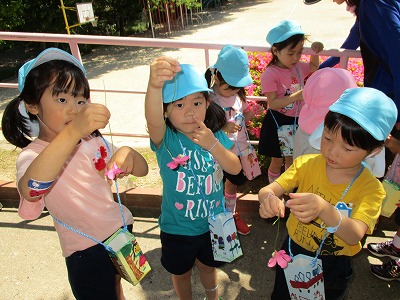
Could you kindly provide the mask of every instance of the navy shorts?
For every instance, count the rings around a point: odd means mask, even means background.
[[[75,252],[70,256],[65,258],[67,267],[69,280],[72,291],[76,299],[82,299],[111,300],[116,299],[115,277],[118,273],[112,262],[108,253],[102,244],[98,244],[84,250]],[[128,230],[132,233],[132,225],[128,225]]]
[[[285,125],[293,125],[296,119],[296,125],[297,123],[297,119],[293,117],[287,116],[281,113],[276,111],[268,110],[264,118],[261,129],[258,147],[258,154],[264,155],[268,157],[282,158],[281,150],[277,132],[278,128],[276,121],[280,126]]]
[[[230,174],[224,171],[223,170],[224,178],[223,177],[224,183],[227,178],[232,184],[239,186],[242,185],[248,181],[247,177],[244,174],[242,169],[239,174],[235,175]]]
[[[210,234],[209,232],[198,236],[189,236],[169,234],[161,231],[160,235],[162,247],[161,263],[168,272],[175,275],[180,275],[184,274],[193,268],[196,258],[205,265],[211,267],[219,267],[225,264],[223,262],[215,261],[213,255]]]

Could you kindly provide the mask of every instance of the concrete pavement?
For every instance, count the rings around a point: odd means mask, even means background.
[[[52,218],[46,212],[36,221],[25,221],[20,219],[15,208],[5,207],[0,212],[1,221],[0,226],[0,299],[9,300],[21,300],[58,299],[69,300],[73,299],[68,282],[65,263],[61,253],[56,232],[54,230]],[[241,215],[253,227],[249,236],[239,236],[243,248],[244,256],[218,270],[219,290],[225,300],[242,299],[269,299],[269,295],[272,290],[275,272],[266,265],[274,249],[274,245],[277,228],[272,222],[261,219],[256,213]],[[158,210],[140,210],[133,210],[135,218],[134,232],[140,245],[151,265],[152,270],[137,286],[133,286],[123,280],[124,291],[127,300],[145,300],[176,299],[169,275],[160,264],[160,251],[159,229],[157,222]],[[385,282],[373,276],[368,269],[369,262],[380,263],[380,261],[368,254],[368,250],[364,249],[353,260],[354,274],[348,299],[361,300],[383,299],[388,300],[399,300],[400,282]],[[379,242],[391,238],[396,230],[393,220],[384,218],[379,225],[379,230],[372,236],[366,238],[366,242]],[[193,300],[199,300],[204,298],[205,294],[201,286],[196,268],[194,270],[193,281]],[[285,235],[284,225],[282,221],[280,233],[277,244],[278,248]]]

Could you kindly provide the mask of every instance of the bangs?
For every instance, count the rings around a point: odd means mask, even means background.
[[[86,78],[82,72],[78,72],[72,69],[65,72],[65,70],[61,73],[55,75],[54,84],[52,94],[57,95],[61,93],[65,93],[66,94],[71,93],[72,96],[76,97],[82,94],[85,99],[90,99],[90,90],[88,82]]]
[[[339,130],[344,141],[351,146],[354,146],[360,148],[369,152],[371,152],[377,148],[383,146],[384,141],[378,141],[368,132],[361,126],[356,122],[350,118],[342,114],[329,111],[325,118],[325,127],[330,131],[335,134],[337,134]]]

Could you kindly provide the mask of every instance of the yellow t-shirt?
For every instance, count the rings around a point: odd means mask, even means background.
[[[290,168],[276,180],[287,192],[298,186],[297,192],[313,193],[318,195],[333,205],[339,201],[350,182],[342,184],[332,184],[328,179],[326,173],[326,160],[319,154],[311,154],[298,157]],[[373,230],[375,223],[380,214],[382,202],[386,194],[381,182],[374,177],[366,167],[360,175],[354,182],[344,197],[341,201],[352,206],[352,212],[350,217],[364,222],[368,227],[367,234],[371,234]],[[301,222],[291,214],[288,219],[286,224],[290,238],[296,243],[308,251],[316,252],[326,231],[326,230],[320,227],[322,221],[318,218],[306,224]],[[354,245],[349,245],[334,234],[328,234],[320,254],[323,255],[340,255],[353,256],[359,252],[362,248],[361,243]]]

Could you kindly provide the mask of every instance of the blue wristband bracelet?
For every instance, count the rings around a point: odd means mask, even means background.
[[[331,233],[335,233],[338,229],[342,222],[342,215],[336,206],[335,208],[339,215],[340,219],[338,225],[335,227],[325,227],[323,224],[325,223],[321,223],[320,227],[326,229],[327,231],[327,232]]]

